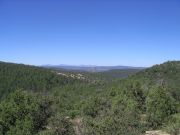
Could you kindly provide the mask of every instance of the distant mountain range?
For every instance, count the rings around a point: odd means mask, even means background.
[[[139,67],[123,66],[102,66],[82,65],[78,66],[70,65],[43,65],[42,67],[53,69],[58,69],[56,70],[60,69],[64,69],[70,71],[79,71],[94,72],[103,72],[113,70],[129,69],[145,69],[145,67]]]

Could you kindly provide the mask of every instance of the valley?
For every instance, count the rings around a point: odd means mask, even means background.
[[[180,131],[180,82],[180,61],[170,61],[145,69],[116,69],[99,72],[95,72],[79,71],[39,67],[10,63],[0,62],[0,96],[1,100],[0,107],[0,132],[4,135],[22,134],[33,135],[114,135],[141,135],[149,134],[154,135],[160,130],[168,134],[179,135]],[[154,131],[154,133],[147,132],[149,131]]]

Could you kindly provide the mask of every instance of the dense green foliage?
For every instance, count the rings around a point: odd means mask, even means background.
[[[4,63],[0,63],[0,80],[1,92],[5,92],[6,94],[2,93],[1,96],[11,93],[8,97],[3,99],[0,105],[0,117],[1,133],[4,135],[8,134],[21,135],[27,134],[42,135],[111,135],[138,135],[143,134],[146,130],[162,128],[175,135],[179,134],[179,130],[180,96],[180,87],[179,83],[180,79],[180,62],[168,62],[139,72],[133,71],[112,71],[101,73],[96,73],[57,71],[59,72],[46,69],[28,66]],[[19,88],[22,88],[28,91],[16,91],[12,94],[11,92]],[[128,78],[124,78],[127,74]],[[15,83],[17,85],[11,85]]]
[[[62,76],[60,77],[56,75],[56,74],[49,70],[37,67],[31,66],[27,66],[19,64],[15,64],[7,63],[0,62],[0,98],[6,95],[12,91],[18,89],[24,89],[33,91],[37,92],[41,91],[46,92],[50,90],[54,87],[56,87],[64,85],[68,83],[72,83],[74,81],[72,78],[70,79],[67,78]]]
[[[176,113],[177,111],[176,103],[175,101],[167,91],[162,88],[152,88],[149,92],[148,96],[147,97],[146,103],[147,109],[147,113],[148,121],[151,127],[155,128],[164,123],[169,116]]]
[[[180,101],[180,66],[180,61],[173,61],[171,62],[167,62],[163,64],[154,66],[153,67],[137,73],[137,74],[132,76],[131,79],[133,80],[137,80],[143,84],[144,89],[146,89],[150,88],[154,86],[161,86],[165,87],[170,94],[177,100]]]
[[[168,132],[173,135],[179,135],[180,133],[180,113],[173,115],[169,118],[168,122],[163,126],[165,126],[164,129]]]
[[[52,101],[48,99],[41,96],[37,96],[32,94],[28,94],[27,92],[23,91],[17,91],[11,94],[10,94],[8,98],[0,104],[0,121],[1,133],[4,135],[19,135],[23,134],[30,135],[34,134],[43,129],[44,129],[47,124],[47,119],[52,115],[52,111],[51,107]]]

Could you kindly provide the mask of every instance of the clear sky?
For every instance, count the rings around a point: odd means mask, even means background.
[[[141,66],[149,66],[169,60],[180,60],[180,0],[0,0],[0,61],[4,61],[21,63],[38,65],[47,64],[94,65],[118,65]]]

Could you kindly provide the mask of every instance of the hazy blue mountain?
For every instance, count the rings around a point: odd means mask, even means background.
[[[124,69],[145,69],[145,67],[139,67],[123,66],[102,66],[86,65],[75,66],[73,65],[43,65],[42,67],[54,69],[63,69],[71,71],[72,70],[82,71],[91,72],[101,72],[113,70]]]

